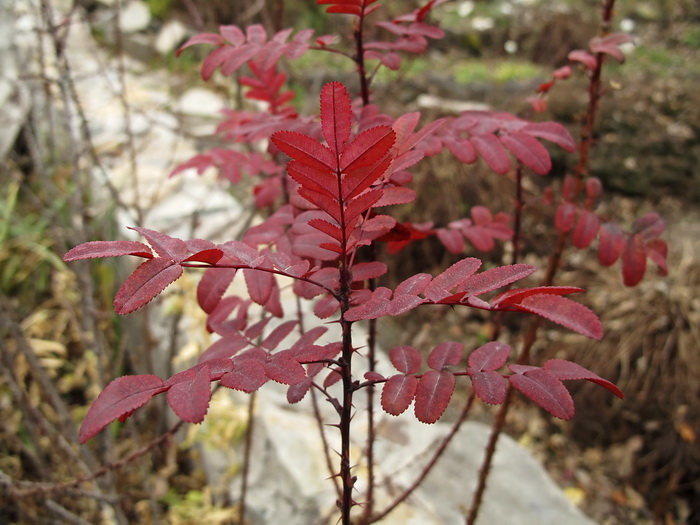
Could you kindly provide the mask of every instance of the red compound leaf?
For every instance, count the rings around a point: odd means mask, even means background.
[[[81,425],[79,436],[80,443],[83,444],[93,437],[111,422],[117,419],[124,422],[128,416],[140,407],[144,405],[155,395],[168,389],[161,379],[152,375],[126,375],[118,378],[109,383],[96,399],[90,407]]]

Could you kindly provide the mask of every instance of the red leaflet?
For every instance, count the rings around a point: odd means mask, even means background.
[[[573,245],[580,249],[587,248],[594,240],[598,233],[600,222],[598,216],[594,213],[586,209],[581,209],[576,226],[571,237]]]
[[[578,287],[558,286],[541,286],[543,287],[521,288],[509,290],[498,295],[490,302],[494,308],[502,308],[519,303],[527,297],[535,295],[565,295],[573,293],[583,292],[584,290]]]
[[[281,384],[293,385],[303,381],[306,376],[306,372],[304,368],[299,362],[294,359],[294,353],[289,351],[284,351],[273,355],[264,365],[265,374],[271,379]]]
[[[499,137],[504,146],[519,160],[526,166],[533,170],[537,174],[544,175],[550,172],[552,166],[549,154],[545,147],[536,139],[532,136],[526,133],[516,131]]]
[[[398,416],[407,410],[414,398],[419,382],[415,376],[410,376],[402,374],[397,374],[388,378],[382,390],[381,399],[382,408],[391,415]]]
[[[454,264],[433,279],[424,291],[425,297],[434,302],[436,302],[450,295],[450,291],[459,285],[473,274],[482,264],[480,260],[475,258],[465,258]]]
[[[526,298],[516,305],[516,309],[536,314],[582,335],[598,340],[602,338],[603,332],[602,325],[598,317],[589,309],[581,304],[561,296],[553,295],[534,295]]]
[[[510,160],[508,155],[501,142],[495,135],[489,134],[471,136],[470,141],[478,153],[484,160],[489,167],[497,174],[506,174],[510,169]]]
[[[197,288],[197,298],[199,306],[207,313],[211,313],[220,302],[225,292],[235,276],[237,270],[233,268],[209,268],[203,274]]]
[[[500,373],[493,371],[478,371],[469,369],[468,372],[471,379],[475,395],[484,402],[491,405],[501,404],[505,401],[507,392],[506,384],[506,380]]]
[[[220,380],[220,384],[225,387],[242,391],[247,393],[251,393],[255,391],[268,381],[262,362],[255,359],[249,358],[235,361],[233,370],[222,376]]]
[[[623,281],[625,285],[629,287],[634,286],[642,280],[646,271],[646,249],[644,240],[641,234],[637,234],[631,236],[626,240],[624,250],[622,254],[622,265]]]
[[[422,363],[422,358],[419,352],[414,348],[410,346],[399,346],[391,349],[389,353],[389,357],[391,362],[398,371],[407,374],[414,374],[418,372]]]
[[[290,404],[294,404],[300,402],[304,398],[311,387],[313,382],[312,378],[307,376],[300,382],[296,384],[289,387],[287,391],[287,400]]]
[[[351,103],[349,95],[344,85],[339,82],[331,82],[322,88],[320,99],[320,110],[323,117],[322,122],[322,132],[328,146],[335,156],[339,158],[340,154],[344,149],[350,138],[351,126]]]
[[[345,172],[349,172],[373,165],[383,159],[389,152],[395,141],[395,134],[392,128],[388,126],[378,126],[364,131],[353,140],[342,152],[340,162],[340,169]],[[322,114],[322,122],[324,117]]]
[[[182,267],[171,260],[157,258],[148,260],[140,265],[123,284],[119,290],[114,300],[115,311],[122,316],[140,308],[152,300],[170,284],[179,278],[183,272]]]
[[[205,364],[201,366],[187,370],[185,374],[178,374],[178,380],[170,386],[167,396],[168,403],[174,411],[178,417],[187,422],[194,423],[201,423],[207,413],[211,396],[211,389],[210,384],[211,380],[209,367]],[[169,380],[166,384],[171,384]]]
[[[559,146],[566,151],[571,152],[576,151],[576,142],[572,136],[562,124],[555,122],[530,122],[520,129],[521,132],[534,137],[542,138]]]
[[[144,236],[153,249],[160,257],[171,260],[176,262],[180,262],[187,257],[188,252],[186,243],[180,239],[174,238],[163,233],[145,228],[133,227],[129,228],[140,233]]]
[[[461,361],[463,346],[461,342],[440,342],[431,352],[427,360],[428,366],[434,370],[440,371],[449,366],[456,365]]]
[[[454,391],[456,381],[454,375],[449,372],[441,372],[433,370],[429,370],[423,374],[418,383],[415,396],[415,403],[414,410],[416,418],[423,423],[430,424],[434,423],[441,417],[448,405]]]
[[[469,367],[478,371],[495,371],[502,367],[505,363],[512,350],[510,346],[504,343],[495,341],[484,344],[472,352],[469,357],[468,362]]]
[[[582,63],[586,68],[590,70],[594,70],[597,65],[597,61],[596,57],[585,51],[581,50],[575,50],[569,53],[568,57],[570,61],[577,61]]]
[[[515,264],[490,269],[473,275],[464,281],[457,289],[457,291],[464,291],[471,295],[479,295],[508,285],[530,275],[536,271],[536,267],[526,264]]]
[[[276,327],[262,342],[260,346],[270,351],[274,351],[277,347],[294,329],[298,325],[298,321],[292,320],[283,323]]]
[[[84,443],[93,437],[112,421],[119,419],[123,422],[133,411],[147,403],[153,396],[167,390],[162,380],[154,375],[131,375],[118,378],[109,383],[96,399],[90,407],[81,425],[79,436],[80,444]]]
[[[271,138],[272,142],[283,152],[293,159],[316,170],[323,171],[329,170],[332,172],[336,172],[338,160],[331,149],[312,138],[301,133],[286,131],[280,131],[273,134]]]
[[[600,377],[596,374],[577,364],[569,361],[557,359],[552,359],[545,363],[543,368],[551,373],[559,380],[587,380],[602,386],[621,399],[625,396],[618,387],[611,382]]]
[[[555,219],[555,226],[557,230],[563,233],[569,232],[572,228],[576,217],[577,209],[576,205],[570,202],[565,201],[560,203],[556,210]]]
[[[665,230],[665,224],[662,218],[656,212],[649,212],[636,220],[633,226],[633,234],[641,234],[646,241],[657,237]]]
[[[574,403],[569,392],[557,377],[549,371],[538,368],[528,370],[521,374],[517,373],[509,377],[511,384],[519,391],[554,416],[561,419],[568,420],[572,418],[574,414]]]
[[[81,244],[71,249],[64,255],[63,260],[67,262],[72,261],[91,258],[99,258],[131,255],[149,258],[153,257],[151,250],[148,246],[140,242],[123,240],[121,241],[94,241]]]
[[[622,253],[625,245],[625,236],[621,229],[615,223],[605,223],[600,229],[600,234],[598,244],[598,259],[600,263],[605,266],[610,266],[616,262]]]
[[[407,279],[398,285],[395,291],[396,296],[405,294],[410,295],[416,295],[421,294],[433,279],[429,274],[423,273],[419,273]]]
[[[622,51],[619,46],[625,43],[629,43],[633,41],[632,37],[626,34],[620,33],[615,33],[600,37],[595,37],[590,41],[589,46],[591,50],[596,53],[604,53],[609,55],[616,59],[618,62],[623,63],[625,59],[624,53]]]

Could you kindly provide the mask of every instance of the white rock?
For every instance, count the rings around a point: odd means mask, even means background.
[[[171,20],[164,24],[157,36],[155,44],[155,48],[158,53],[162,55],[167,55],[173,52],[185,39],[188,33],[188,28],[181,22],[177,20]]]
[[[151,21],[151,14],[147,5],[143,2],[139,0],[131,0],[123,5],[120,14],[120,28],[122,32],[129,33],[141,31],[147,28]]]
[[[222,97],[211,91],[203,88],[192,88],[185,92],[176,103],[176,110],[185,115],[219,118],[221,110],[226,107],[226,103]]]

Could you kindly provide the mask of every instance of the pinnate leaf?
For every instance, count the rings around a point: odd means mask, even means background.
[[[383,386],[381,397],[381,404],[384,411],[392,415],[397,416],[406,411],[410,405],[416,393],[419,381],[415,376],[401,374],[397,374],[390,377]]]
[[[415,403],[414,410],[416,418],[423,423],[430,424],[434,423],[441,417],[448,405],[454,391],[456,381],[454,375],[449,372],[430,370],[422,375],[418,383],[415,396]]]
[[[160,258],[154,258],[146,261],[139,266],[124,283],[119,290],[114,301],[115,310],[118,314],[123,315],[130,313],[145,305],[157,296],[170,284],[179,278],[183,272],[182,267],[171,260]]]
[[[542,408],[554,416],[561,419],[568,420],[572,418],[574,414],[574,403],[568,390],[554,374],[547,370],[536,368],[527,371],[521,374],[517,373],[509,377],[511,383],[515,388]]]
[[[92,438],[111,422],[117,419],[124,421],[133,411],[147,403],[151,398],[167,389],[161,379],[153,375],[126,375],[118,378],[109,383],[92,404],[89,409],[79,431],[79,438],[81,445]]]

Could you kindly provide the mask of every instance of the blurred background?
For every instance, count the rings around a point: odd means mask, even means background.
[[[85,447],[77,445],[77,429],[90,403],[110,379],[128,373],[169,374],[206,344],[202,315],[191,300],[196,280],[186,277],[152,305],[123,319],[113,314],[112,297],[131,269],[130,261],[104,260],[64,264],[61,255],[80,242],[128,237],[127,226],[143,226],[186,237],[232,240],[253,217],[249,180],[233,188],[212,173],[167,178],[174,167],[200,152],[226,143],[214,133],[221,109],[243,105],[233,77],[202,82],[198,67],[207,50],[196,47],[175,58],[175,51],[190,35],[226,24],[262,23],[270,32],[287,27],[316,29],[317,34],[349,31],[345,17],[329,16],[311,0],[3,0],[0,7],[0,303],[0,523],[236,523],[236,510],[211,486],[196,443],[203,438],[185,430],[172,431],[172,417],[161,400],[155,400],[122,425],[115,424]],[[524,402],[509,414],[508,431],[543,463],[570,499],[599,524],[700,523],[700,167],[700,4],[695,0],[618,0],[614,29],[634,35],[625,64],[609,61],[604,70],[605,92],[597,125],[590,174],[602,179],[606,191],[600,210],[627,227],[644,212],[655,210],[666,220],[670,273],[662,278],[649,269],[644,281],[633,290],[622,286],[619,267],[600,269],[593,251],[572,252],[558,284],[580,284],[589,291],[584,300],[601,316],[607,333],[602,343],[591,343],[548,329],[536,355],[571,359],[620,385],[627,398],[621,402],[593,385],[572,385],[578,412],[572,423],[555,422]],[[372,91],[383,112],[395,115],[419,109],[427,119],[469,108],[490,108],[532,118],[527,98],[599,30],[599,2],[588,0],[450,1],[434,11],[434,19],[447,33],[423,55],[406,58],[400,72],[379,71]],[[439,224],[465,215],[475,203],[508,211],[512,180],[491,174],[484,165],[462,166],[446,154],[429,158],[414,169],[419,202],[396,213],[415,222],[432,220]],[[383,346],[429,342],[445,336],[476,345],[488,332],[489,318],[464,311],[418,312],[395,326],[389,321],[380,329]],[[315,113],[319,88],[330,79],[355,85],[354,70],[337,54],[312,52],[286,67],[300,112]],[[575,137],[586,100],[586,79],[578,75],[552,90],[545,119],[565,123]],[[437,243],[416,243],[389,268],[394,284],[417,271],[434,271],[455,259]],[[553,240],[551,211],[534,207],[525,214],[527,262],[542,267]],[[552,175],[527,180],[533,196],[545,185],[558,185],[575,159],[553,151],[555,166]],[[246,419],[240,414],[213,430],[223,447],[242,439]],[[90,483],[70,483],[130,454],[137,456]],[[386,2],[382,9],[392,15],[418,2]],[[520,325],[514,319],[503,335],[516,343]],[[483,258],[500,263],[507,253],[498,247]],[[490,410],[482,409],[477,418],[489,422]]]

